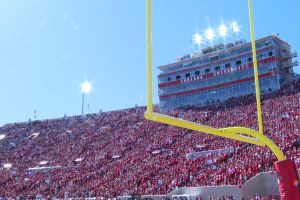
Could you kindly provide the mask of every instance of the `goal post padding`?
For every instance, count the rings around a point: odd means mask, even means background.
[[[294,161],[290,160],[285,160],[281,161],[278,161],[274,163],[276,171],[277,171],[278,181],[279,186],[280,196],[282,200],[295,200],[299,199],[300,200],[300,196],[299,179],[297,169],[295,164]]]

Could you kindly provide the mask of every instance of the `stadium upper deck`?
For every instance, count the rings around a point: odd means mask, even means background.
[[[234,43],[220,44],[211,47],[205,48],[198,52],[179,57],[177,58],[177,62],[170,64],[157,67],[162,71],[158,76],[159,90],[160,108],[165,111],[171,108],[190,106],[203,106],[224,101],[230,98],[244,95],[254,93],[255,89],[254,85],[253,64],[252,60],[251,43],[247,43],[244,39]],[[272,92],[279,89],[285,84],[291,81],[296,76],[292,68],[298,65],[298,62],[292,59],[298,56],[296,52],[292,53],[290,45],[274,35],[272,35],[256,40],[258,69],[259,69],[259,80],[262,93]]]

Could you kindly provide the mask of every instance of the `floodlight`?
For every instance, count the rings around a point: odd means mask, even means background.
[[[4,165],[3,163],[3,167],[7,169],[11,168],[12,166],[13,165],[9,163],[5,163]]]
[[[83,116],[84,108],[84,98],[85,94],[88,94],[92,88],[91,82],[87,81],[85,81],[81,84],[82,98],[82,114]]]
[[[202,44],[203,38],[199,33],[195,33],[193,36],[192,41],[193,39],[194,44],[200,46],[201,42]]]
[[[214,30],[211,28],[207,29],[205,32],[205,36],[207,40],[211,40],[212,41],[214,39],[215,35]]]
[[[227,29],[226,25],[222,24],[219,26],[219,33],[223,38],[226,37],[227,33]]]
[[[82,83],[81,86],[81,91],[86,94],[88,94],[90,91],[92,87],[91,82],[87,81],[86,81]]]
[[[235,33],[238,33],[240,30],[240,28],[237,22],[235,21],[234,20],[231,24],[232,31]]]

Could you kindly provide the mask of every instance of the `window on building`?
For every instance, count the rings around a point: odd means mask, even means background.
[[[208,69],[205,69],[205,73],[209,73],[210,72],[210,68],[206,68]]]
[[[241,65],[241,60],[237,60],[239,61],[236,61],[236,65]]]
[[[272,66],[269,66],[268,69],[268,71],[276,71],[276,67]]]
[[[252,57],[248,57],[250,58],[247,58],[247,62],[249,63],[252,62]]]
[[[232,64],[228,63],[225,65],[226,69],[231,67],[231,65]]]
[[[196,75],[200,75],[200,71],[195,71],[195,75],[198,76]]]
[[[269,57],[273,56],[273,52],[271,51],[268,53]]]
[[[219,60],[219,56],[215,56],[210,58],[210,62],[213,62]]]
[[[169,77],[168,76],[167,81],[171,81],[171,77]]]
[[[215,69],[215,71],[217,71],[221,69],[221,67],[220,66],[216,66]]]
[[[257,55],[257,59],[259,60],[263,58],[263,55],[261,54],[259,55]]]
[[[178,75],[176,76],[176,80],[178,80],[182,77],[179,75]]]
[[[186,75],[186,78],[190,77],[190,73],[186,73],[185,77]]]

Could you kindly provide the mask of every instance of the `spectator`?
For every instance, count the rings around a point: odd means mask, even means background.
[[[268,149],[206,134],[201,135],[197,132],[148,121],[144,119],[144,108],[135,108],[111,112],[58,119],[6,125],[0,128],[0,133],[5,133],[5,138],[0,141],[0,163],[11,163],[12,167],[8,169],[0,168],[0,194],[10,198],[21,197],[28,199],[40,197],[49,198],[101,197],[109,198],[129,194],[165,194],[179,187],[192,186],[223,185],[240,185],[262,171],[274,171],[273,162],[277,159]],[[300,137],[299,90],[286,87],[281,90],[263,97],[262,104],[265,134],[274,140],[284,152],[287,157],[296,161],[297,168],[300,169],[300,149],[293,144]],[[255,96],[248,95],[240,98],[233,98],[223,104],[201,108],[178,109],[170,111],[169,115],[195,122],[215,127],[242,126],[257,129]],[[208,154],[194,160],[186,159],[186,153],[209,150],[223,149],[234,148],[234,153],[214,154]],[[258,195],[254,198],[267,199]]]

